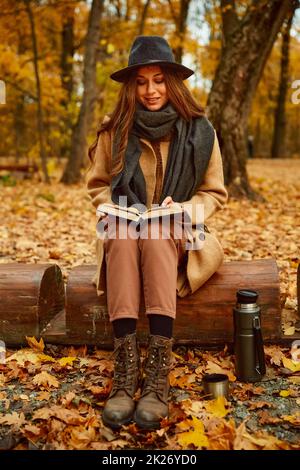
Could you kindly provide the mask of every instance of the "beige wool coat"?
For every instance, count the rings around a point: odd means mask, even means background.
[[[188,255],[183,268],[178,269],[177,286],[177,296],[182,297],[194,292],[210,278],[218,269],[223,261],[223,249],[218,239],[211,233],[206,231],[204,243],[200,249],[187,251]],[[228,195],[224,184],[222,160],[216,132],[212,153],[205,176],[197,191],[190,200],[181,203],[189,214],[194,225],[196,218],[195,208],[197,204],[204,204],[204,221],[208,231],[207,222],[215,212],[223,208],[228,199]],[[112,203],[110,186],[109,165],[112,149],[112,139],[111,132],[105,131],[100,134],[94,158],[94,163],[86,176],[87,192],[95,209],[101,203]],[[145,139],[140,139],[142,151],[139,162],[146,181],[147,201],[147,208],[150,208],[153,200],[155,189],[158,183],[156,180],[157,152],[153,143]],[[106,265],[103,247],[104,238],[96,238],[97,271],[92,280],[97,289],[97,296],[103,295],[106,290]],[[164,176],[171,136],[159,142],[162,161],[162,181]],[[195,238],[200,234],[193,226],[192,233]],[[109,120],[106,115],[104,121]]]

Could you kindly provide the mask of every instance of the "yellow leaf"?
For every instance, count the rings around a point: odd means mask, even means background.
[[[281,390],[279,394],[281,397],[288,397],[290,395],[291,391],[289,390]]]
[[[204,426],[202,422],[198,418],[192,417],[192,420],[186,420],[192,428],[192,430],[178,434],[178,441],[181,446],[186,449],[189,445],[193,444],[197,448],[208,447],[209,443],[208,439],[204,432]]]
[[[285,415],[281,417],[284,421],[287,421],[294,425],[299,426],[300,424],[300,412],[297,412],[293,415]]]
[[[292,372],[296,372],[300,371],[300,362],[296,362],[291,360],[291,359],[284,357],[282,358],[282,362],[284,366],[284,367],[292,371]]]
[[[41,385],[46,387],[51,386],[57,388],[59,387],[59,383],[57,379],[53,376],[48,373],[49,372],[43,371],[35,376],[33,379],[33,383],[37,385]]]
[[[56,362],[56,359],[48,355],[44,354],[39,354],[38,356],[41,362]]]
[[[63,357],[61,358],[57,361],[61,366],[71,365],[72,366],[74,361],[78,358],[74,357]]]
[[[227,402],[226,398],[222,396],[219,396],[219,397],[213,400],[209,400],[208,402],[204,404],[205,409],[214,416],[217,417],[222,418],[226,416],[229,412],[230,411],[225,408],[225,406]]]
[[[45,346],[44,343],[43,338],[40,338],[40,339],[39,343],[35,337],[30,337],[26,336],[26,339],[28,344],[30,348],[36,351],[40,351],[41,352],[43,351]]]
[[[16,360],[17,364],[23,367],[24,366],[26,362],[31,362],[29,363],[37,364],[40,362],[39,355],[31,350],[27,349],[21,349],[7,358],[6,360],[9,361]]]
[[[295,326],[289,326],[291,327],[284,328],[284,335],[294,335],[295,333]]]
[[[175,357],[175,358],[180,360],[181,361],[185,360],[183,358],[183,357],[177,354],[173,351],[172,352],[172,356]]]

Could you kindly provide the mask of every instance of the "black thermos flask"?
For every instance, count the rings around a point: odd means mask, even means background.
[[[234,342],[235,362],[236,374],[239,381],[246,382],[253,382],[260,381],[266,372],[260,316],[260,308],[257,304],[258,293],[255,290],[247,289],[237,291],[237,300],[236,305],[233,309],[234,317]]]

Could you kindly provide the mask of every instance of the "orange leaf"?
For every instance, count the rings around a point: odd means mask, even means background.
[[[57,388],[59,387],[59,383],[57,379],[46,371],[42,371],[42,372],[36,375],[33,379],[33,383],[40,386],[48,387],[53,387]]]

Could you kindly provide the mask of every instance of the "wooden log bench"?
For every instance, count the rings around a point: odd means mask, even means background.
[[[17,163],[13,164],[0,164],[0,171],[7,171],[18,172],[33,173],[38,171],[39,169],[37,165],[35,163],[31,164],[20,164]]]
[[[70,272],[65,291],[60,267],[53,264],[37,264],[12,263],[0,265],[0,338],[9,345],[26,344],[26,336],[43,337],[45,342],[57,344],[85,344],[111,348],[113,344],[112,330],[107,311],[106,296],[98,297],[94,286],[91,281],[96,269],[96,265],[82,265],[73,268]],[[300,339],[299,335],[283,337],[281,330],[281,315],[279,278],[277,265],[274,259],[226,262],[195,294],[182,298],[177,297],[177,318],[175,322],[174,335],[177,344],[219,346],[233,342],[233,324],[232,309],[236,301],[236,290],[244,288],[252,288],[258,290],[262,316],[262,326],[264,341],[268,343],[286,343],[290,345],[293,339]],[[140,307],[140,320],[138,326],[139,338],[145,342],[148,332],[148,323],[145,313],[143,298]],[[298,285],[299,287],[300,270],[298,269]]]
[[[262,260],[225,262],[221,268],[194,294],[183,298],[177,298],[177,315],[174,332],[174,336],[177,343],[188,344],[221,344],[233,341],[233,325],[232,308],[236,301],[236,290],[243,288],[255,288],[259,294],[259,301],[262,311],[262,328],[265,341],[278,340],[281,336],[281,316],[279,279],[276,261],[272,259],[264,259]],[[112,332],[107,312],[106,296],[97,297],[95,288],[90,282],[96,269],[95,265],[82,265],[74,268],[69,275],[66,291],[66,339],[73,344],[93,344],[101,346],[112,346]],[[148,322],[144,314],[145,308],[142,300],[140,307],[139,337],[143,342],[146,338],[148,329]],[[48,330],[49,340],[51,335]]]
[[[50,320],[54,318],[58,313],[64,309],[65,296],[64,289],[64,284],[60,267],[54,264],[40,264],[11,263],[7,264],[0,264],[0,340],[4,340],[7,345],[26,344],[26,336],[34,336],[38,337]]]
[[[4,170],[4,175],[5,179],[8,176],[18,180],[23,180],[32,179],[34,174],[38,174],[39,180],[41,176],[37,173],[39,172],[39,168],[36,163],[29,164],[13,163],[11,164],[0,164],[0,177],[4,178],[2,173]]]

